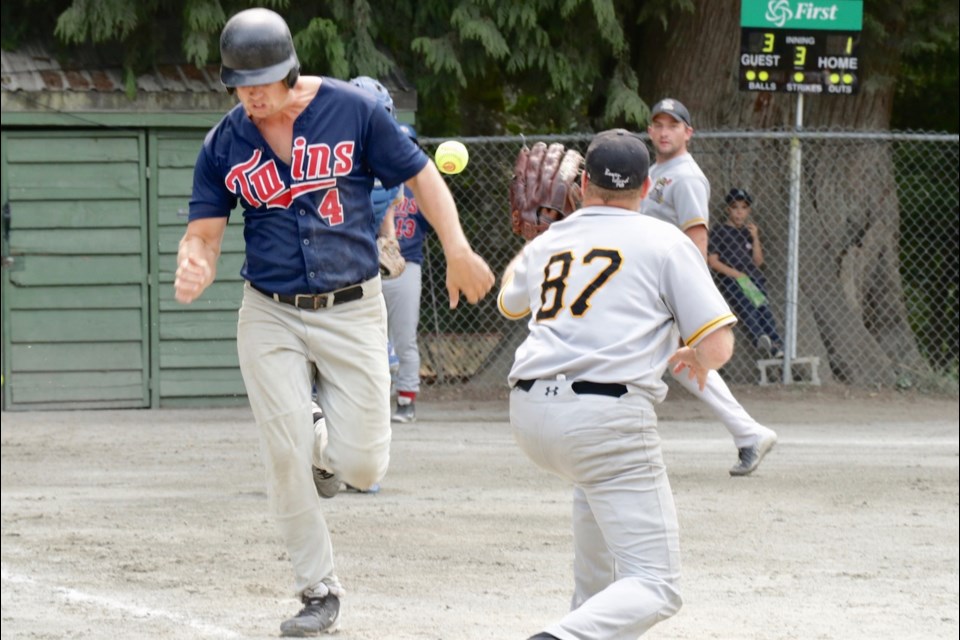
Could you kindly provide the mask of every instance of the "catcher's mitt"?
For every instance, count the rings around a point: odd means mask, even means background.
[[[401,254],[398,242],[395,238],[381,236],[377,238],[379,254],[380,274],[383,279],[390,279],[398,277],[404,271],[406,263]]]
[[[570,214],[580,206],[581,196],[578,180],[584,156],[575,150],[565,150],[565,146],[557,142],[547,146],[544,142],[536,142],[531,149],[525,145],[518,154],[509,193],[511,213],[512,230],[529,241],[547,229],[550,224]]]

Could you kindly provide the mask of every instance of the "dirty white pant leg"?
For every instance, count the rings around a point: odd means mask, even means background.
[[[714,370],[710,370],[705,389],[701,392],[695,379],[689,379],[686,370],[678,374],[673,374],[673,370],[670,366],[671,375],[693,395],[707,404],[733,437],[735,444],[738,448],[754,445],[761,435],[771,431],[755,420],[735,398],[727,385],[718,372]]]
[[[252,411],[260,431],[261,450],[265,465],[270,502],[294,569],[294,589],[297,594],[317,589],[322,581],[336,591],[339,583],[335,575],[331,539],[312,477],[311,466],[314,435],[310,398],[312,369],[304,341],[299,309],[270,300],[246,286],[238,324],[238,351],[241,369]]]
[[[307,346],[318,370],[318,398],[325,415],[328,437],[325,458],[331,470],[345,482],[360,489],[366,489],[382,480],[388,469],[391,437],[390,414],[390,379],[387,348],[387,318],[383,296],[376,295],[315,312],[306,312],[302,318]]]

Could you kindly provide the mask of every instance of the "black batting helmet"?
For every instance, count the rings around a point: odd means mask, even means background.
[[[294,86],[299,76],[299,64],[289,27],[281,16],[271,10],[260,8],[254,8],[239,12],[228,20],[220,36],[221,69],[220,76],[224,85],[229,89],[239,86],[248,86],[268,84],[285,79],[288,86]]]
[[[383,105],[390,114],[396,117],[394,103],[388,89],[381,83],[377,80],[368,76],[359,76],[350,80],[351,84],[362,89],[375,96],[378,103]]]

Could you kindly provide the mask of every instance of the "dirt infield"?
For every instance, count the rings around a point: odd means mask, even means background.
[[[652,639],[954,639],[958,632],[958,400],[818,389],[747,389],[734,390],[756,417],[779,431],[781,442],[753,477],[729,478],[734,452],[730,437],[701,404],[676,391],[660,409],[664,450],[680,516],[685,605],[678,615],[649,632]],[[6,413],[2,414],[2,638],[65,638],[276,638],[280,620],[295,612],[289,563],[268,511],[255,427],[247,409]],[[343,494],[326,503],[341,578],[348,589],[340,640],[521,640],[564,613],[571,590],[568,486],[532,466],[513,443],[504,402],[424,401],[417,424],[395,426],[392,466],[379,495]]]

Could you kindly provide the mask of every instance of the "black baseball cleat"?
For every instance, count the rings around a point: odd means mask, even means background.
[[[544,631],[529,637],[528,640],[560,640],[556,636]]]
[[[338,477],[332,473],[314,466],[313,465],[312,470],[313,479],[319,497],[328,499],[335,497],[341,489],[341,483]]]
[[[416,421],[415,403],[411,402],[406,404],[398,404],[395,412],[392,418],[392,422],[403,423],[408,423]]]
[[[729,472],[731,476],[745,476],[750,474],[757,468],[764,457],[773,447],[777,441],[777,434],[771,431],[770,433],[760,438],[756,444],[738,449],[738,462],[731,468]]]
[[[318,635],[322,632],[331,633],[335,632],[339,626],[340,603],[338,597],[329,593],[323,597],[302,597],[304,606],[296,616],[283,622],[280,628],[282,637],[310,637]]]

